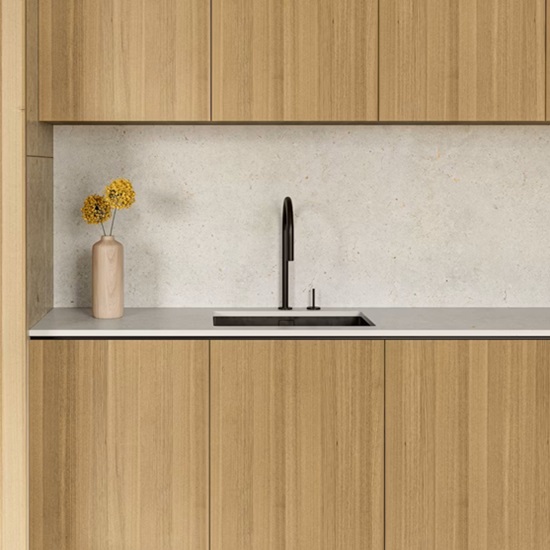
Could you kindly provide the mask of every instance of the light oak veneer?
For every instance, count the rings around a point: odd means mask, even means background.
[[[212,550],[383,550],[383,425],[383,342],[351,341],[212,341],[211,346],[211,514]]]
[[[547,550],[550,546],[550,341],[387,341],[386,350],[386,550]]]
[[[208,343],[188,341],[89,341],[32,341],[30,345],[30,418],[31,550],[207,550],[208,540]]]
[[[0,0],[0,248],[0,492],[0,549],[5,550],[26,550],[28,546],[28,502],[27,387],[26,274],[25,205],[26,152],[25,147],[26,120],[25,105],[25,0]]]
[[[146,121],[210,121],[210,2],[203,0],[40,0],[40,119],[44,121]]]
[[[380,121],[545,121],[545,0],[380,0]]]
[[[53,212],[54,208],[53,199],[53,158],[46,158],[31,156],[27,156],[27,165],[26,238],[27,272],[27,323],[30,328],[41,319],[53,306]]]
[[[212,0],[212,68],[213,80],[212,85],[213,121],[372,121],[378,118],[378,0],[283,0],[274,2],[267,0]]]
[[[39,69],[38,36],[39,20],[38,5],[40,0],[26,0],[26,154],[27,158],[26,213],[27,305],[27,327],[31,327],[41,319],[53,306],[53,149],[53,128],[51,124],[42,123],[38,121],[39,87],[38,77]]]

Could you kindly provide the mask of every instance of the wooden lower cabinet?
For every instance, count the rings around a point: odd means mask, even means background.
[[[211,346],[211,549],[219,550],[382,550],[384,545],[383,475],[384,431],[383,389],[384,343],[374,341],[212,341]]]
[[[550,546],[550,341],[387,341],[386,346],[386,550],[548,550]]]
[[[30,342],[30,430],[31,550],[548,550],[550,546],[550,341],[259,341],[54,341]]]
[[[56,341],[30,342],[30,526],[32,550],[206,550],[208,546],[208,342],[172,341]]]

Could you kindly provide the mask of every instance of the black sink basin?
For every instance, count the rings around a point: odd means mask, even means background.
[[[374,323],[362,315],[320,316],[321,315],[311,316],[290,315],[286,316],[281,315],[265,316],[243,316],[239,315],[231,316],[219,315],[213,317],[214,322],[214,326],[269,327],[285,326],[296,327],[335,327],[374,326]]]

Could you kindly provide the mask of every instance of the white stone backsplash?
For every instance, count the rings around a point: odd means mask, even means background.
[[[190,306],[235,307],[272,307],[280,302],[280,222],[282,202],[286,194],[293,198],[295,214],[295,254],[290,299],[295,306],[307,306],[309,287],[316,286],[320,306],[526,306],[550,306],[550,134],[549,126],[59,126],[55,128],[55,306],[89,306],[91,299],[91,245],[101,236],[97,226],[86,226],[79,213],[85,195],[99,192],[116,176],[132,179],[138,200],[131,210],[119,213],[115,235],[125,246],[126,304],[130,307]]]

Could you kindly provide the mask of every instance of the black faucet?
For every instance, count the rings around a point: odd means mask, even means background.
[[[283,310],[290,310],[288,294],[289,290],[289,275],[288,262],[294,261],[294,230],[293,207],[291,197],[286,197],[283,204],[282,221],[282,306],[278,309]]]

